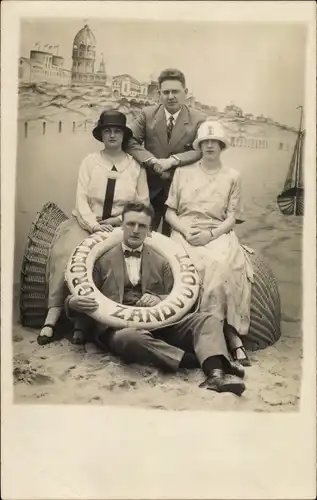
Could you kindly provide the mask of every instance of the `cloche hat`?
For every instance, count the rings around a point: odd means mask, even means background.
[[[105,128],[112,127],[118,127],[124,129],[124,140],[127,140],[133,136],[132,132],[130,128],[126,126],[126,116],[122,113],[116,110],[109,110],[101,113],[97,124],[92,133],[95,139],[102,142],[102,132]]]
[[[230,146],[229,139],[227,138],[225,130],[221,123],[217,121],[206,121],[201,124],[198,130],[196,138],[193,144],[193,149],[200,150],[200,143],[205,140],[211,139],[213,140],[217,140],[223,144],[225,150]]]

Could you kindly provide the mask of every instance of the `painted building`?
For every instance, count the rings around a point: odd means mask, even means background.
[[[76,85],[101,85],[99,86],[107,85],[107,77],[104,60],[102,59],[98,71],[95,71],[96,55],[96,40],[94,35],[87,24],[76,34],[73,42],[72,57],[71,84]]]
[[[18,75],[20,83],[38,83],[42,82],[55,83],[65,85],[70,85],[70,80],[71,72],[63,67],[64,63],[64,58],[46,51],[34,50],[30,50],[30,58],[20,57],[19,62]]]
[[[191,94],[187,96],[186,100],[186,104],[191,107],[194,107],[195,103],[195,99],[196,100],[194,95]]]
[[[148,98],[155,102],[158,102],[159,98],[159,94],[158,93],[159,89],[159,85],[157,81],[154,81],[152,80],[147,89]]]
[[[113,77],[112,82],[113,95],[117,97],[119,96],[126,97],[147,97],[147,84],[142,84],[132,76],[127,74],[119,75]]]
[[[148,93],[148,84],[146,83],[141,83],[140,88],[140,97],[143,98],[141,97],[146,97],[147,99]]]
[[[224,111],[228,117],[241,117],[243,116],[243,112],[241,108],[233,104],[230,104],[225,107]]]

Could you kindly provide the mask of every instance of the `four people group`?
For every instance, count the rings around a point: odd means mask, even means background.
[[[241,339],[248,332],[250,319],[251,286],[253,278],[252,266],[246,249],[240,244],[234,231],[235,224],[243,221],[240,178],[238,172],[223,164],[220,157],[229,144],[221,124],[186,106],[186,82],[182,72],[172,69],[163,71],[159,78],[160,104],[145,108],[129,129],[126,124],[126,116],[115,110],[103,112],[93,132],[94,137],[104,144],[104,149],[85,158],[79,170],[75,208],[70,219],[60,225],[52,243],[48,266],[49,308],[45,323],[38,337],[38,342],[43,345],[54,340],[54,329],[63,309],[74,322],[73,343],[83,343],[89,337],[96,343],[120,357],[127,363],[152,364],[164,370],[201,367],[206,376],[204,387],[220,392],[231,392],[240,396],[245,388],[243,381],[244,367],[250,364]],[[112,231],[115,226],[122,226],[123,242],[102,255],[96,262],[93,275],[96,285],[105,295],[119,303],[149,307],[155,305],[170,293],[173,281],[171,271],[166,260],[144,242],[151,229],[158,230],[161,223],[163,233],[178,242],[185,248],[201,277],[202,284],[200,296],[195,308],[180,321],[172,326],[149,331],[133,329],[114,330],[93,322],[88,314],[96,309],[97,305],[94,299],[69,296],[64,279],[65,268],[74,249],[88,234],[98,231]]]

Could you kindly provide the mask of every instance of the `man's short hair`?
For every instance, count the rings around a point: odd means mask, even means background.
[[[161,72],[158,79],[159,87],[162,83],[167,80],[177,80],[181,82],[184,88],[186,86],[185,75],[180,70],[172,68],[168,69],[166,69]]]
[[[125,204],[122,213],[122,220],[124,220],[124,215],[128,212],[135,212],[144,213],[149,216],[151,220],[151,225],[154,217],[154,210],[151,204],[145,204],[141,202],[130,201]]]

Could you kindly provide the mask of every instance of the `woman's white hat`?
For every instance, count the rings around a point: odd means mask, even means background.
[[[226,137],[226,133],[224,128],[220,122],[216,121],[206,121],[201,124],[198,130],[196,138],[193,144],[193,149],[200,150],[200,143],[205,140],[211,139],[221,141],[224,145],[224,149],[227,149],[230,145],[229,139]]]

